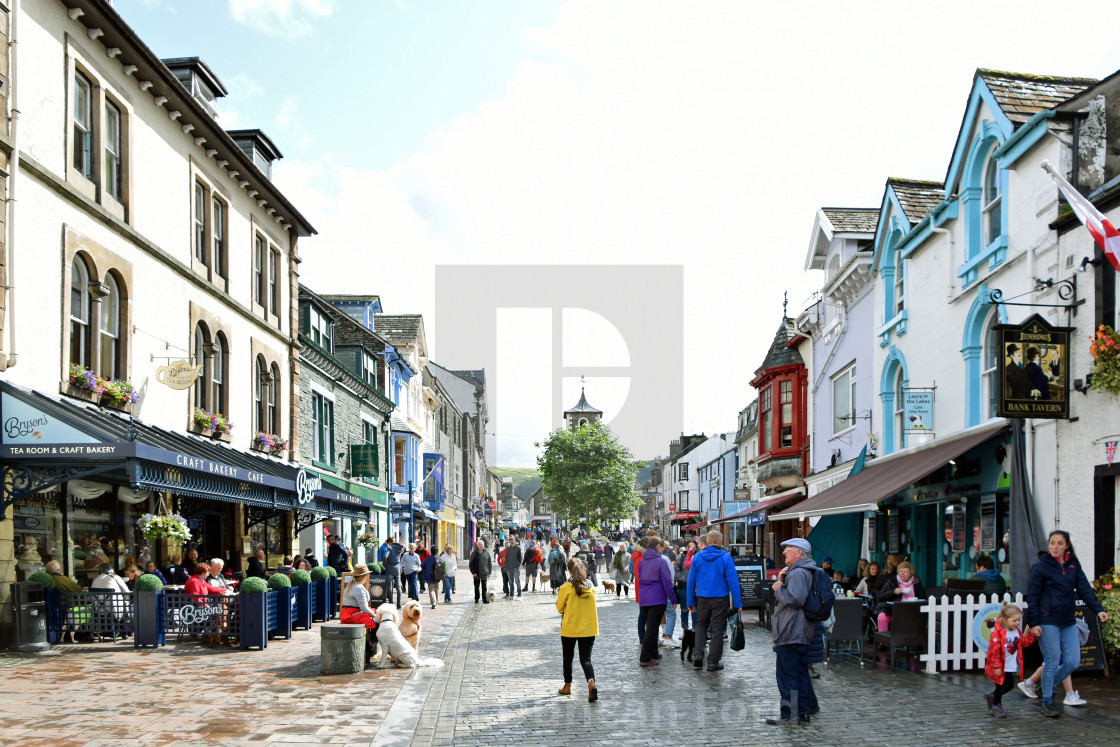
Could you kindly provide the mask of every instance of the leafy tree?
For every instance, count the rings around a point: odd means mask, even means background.
[[[537,458],[543,492],[549,499],[553,510],[562,518],[574,523],[586,515],[590,526],[614,523],[631,517],[641,502],[636,483],[637,467],[631,453],[604,424],[594,423],[573,430],[561,429],[552,432],[546,441],[534,445],[544,448]]]

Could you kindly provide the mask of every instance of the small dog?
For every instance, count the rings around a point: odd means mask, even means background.
[[[695,630],[684,629],[682,635],[680,654],[682,662],[686,661],[686,654],[688,661],[691,661],[695,642]]]
[[[616,593],[616,586],[613,581],[604,579],[601,584],[606,592],[612,593]]]
[[[395,619],[385,616],[378,626],[376,633],[382,652],[380,661],[375,665],[377,669],[384,669],[390,657],[391,657],[396,667],[417,668],[418,660],[415,650],[402,634]]]
[[[489,602],[493,602],[495,598],[495,596],[494,592],[487,592],[487,598]]]
[[[418,644],[421,628],[422,607],[417,601],[413,600],[405,604],[400,613],[401,619],[399,623],[399,629],[402,635],[412,646],[414,650],[418,650]]]

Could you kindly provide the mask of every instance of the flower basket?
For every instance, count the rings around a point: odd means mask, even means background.
[[[1120,568],[1113,568],[1102,575],[1094,581],[1094,590],[1105,611],[1109,613],[1109,621],[1101,623],[1101,636],[1106,655],[1110,662],[1114,665],[1120,662]],[[1091,614],[1087,607],[1086,614]]]
[[[187,521],[180,515],[160,512],[156,514],[146,513],[137,519],[137,526],[141,533],[146,539],[154,541],[159,539],[166,538],[180,545],[188,541],[191,535]],[[159,509],[164,511],[161,500]]]
[[[192,421],[195,426],[203,430],[208,430],[214,435],[220,436],[228,434],[233,430],[233,425],[227,419],[225,415],[202,410],[198,408],[194,408],[192,415]]]
[[[288,449],[288,441],[277,435],[264,432],[257,432],[253,439],[253,446],[260,450],[275,453],[279,453]]]
[[[1101,324],[1096,333],[1091,339],[1090,352],[1094,360],[1091,384],[1091,389],[1102,389],[1114,395],[1120,394],[1120,334],[1114,328]]]
[[[379,539],[370,530],[366,529],[357,538],[357,544],[358,544],[367,550],[373,550],[377,548],[380,543]]]
[[[88,392],[109,403],[119,407],[137,403],[139,399],[139,391],[127,380],[111,380],[98,376],[90,369],[85,369],[73,363],[69,367],[69,381],[77,389]]]

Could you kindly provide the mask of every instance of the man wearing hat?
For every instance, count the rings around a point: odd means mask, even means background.
[[[1022,364],[1022,351],[1017,344],[1012,343],[1006,347],[1008,359],[1003,367],[1010,399],[1030,399],[1039,395],[1038,391],[1033,389],[1030,379]]]
[[[778,687],[781,696],[780,717],[767,719],[765,723],[773,725],[788,725],[794,722],[794,710],[797,723],[806,724],[810,722],[811,687],[807,658],[809,644],[814,633],[814,623],[806,618],[803,608],[811,590],[816,566],[811,556],[811,544],[803,538],[793,538],[782,543],[784,565],[772,587],[776,602],[772,623]]]

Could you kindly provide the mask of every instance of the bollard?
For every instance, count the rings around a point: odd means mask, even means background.
[[[365,640],[366,629],[364,625],[345,624],[337,622],[328,622],[320,625],[321,645],[321,675],[357,674],[362,672],[364,668]]]

